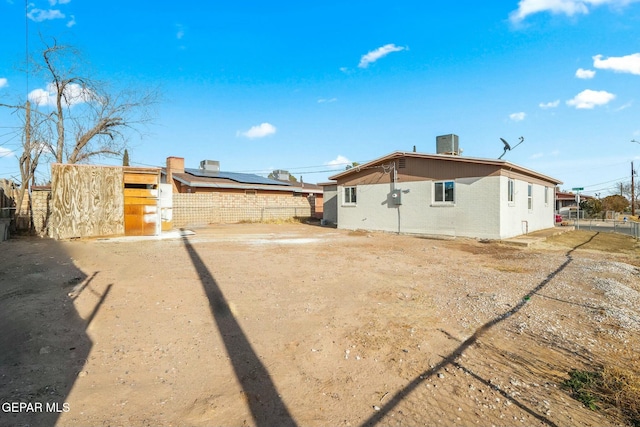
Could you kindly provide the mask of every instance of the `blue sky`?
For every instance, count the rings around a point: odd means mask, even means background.
[[[31,54],[42,48],[39,33],[80,49],[96,77],[111,84],[159,88],[163,96],[154,121],[142,138],[132,134],[129,153],[133,165],[163,166],[167,156],[184,156],[187,167],[196,167],[203,159],[220,160],[222,170],[265,174],[274,169],[286,169],[306,182],[323,182],[350,161],[365,162],[398,150],[434,153],[436,136],[457,133],[465,157],[498,158],[502,153],[501,136],[514,145],[522,135],[525,142],[505,155],[504,159],[564,181],[562,188],[585,187],[584,193],[607,195],[615,191],[615,182],[630,181],[630,161],[640,165],[640,129],[640,0],[536,0],[477,2],[376,1],[270,2],[249,1],[93,2],[78,0],[33,0],[26,6],[21,0],[0,0],[0,103],[23,103],[29,91],[46,89],[48,82],[38,75],[31,75],[28,86],[23,71],[27,22]],[[0,112],[0,178],[20,177],[16,155],[21,142],[15,133],[16,117],[3,108]],[[108,159],[98,163],[117,164],[121,161]],[[44,168],[38,179],[48,178]]]

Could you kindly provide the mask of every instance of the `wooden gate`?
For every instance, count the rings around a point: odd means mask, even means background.
[[[124,213],[125,235],[134,236],[149,236],[159,234],[160,230],[160,218],[158,208],[158,187],[160,180],[159,169],[125,167],[123,176],[124,194]]]

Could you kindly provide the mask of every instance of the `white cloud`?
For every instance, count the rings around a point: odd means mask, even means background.
[[[335,98],[328,98],[330,99],[322,98],[318,99],[317,103],[329,103],[336,102],[337,100],[337,98],[333,97]]]
[[[509,15],[512,22],[520,22],[530,15],[542,12],[549,12],[553,14],[564,14],[568,16],[572,16],[578,14],[588,14],[591,8],[601,5],[609,5],[615,7],[622,7],[639,0],[520,0],[518,4],[518,9],[514,11]]]
[[[388,44],[378,48],[375,50],[371,51],[366,54],[362,56],[358,66],[360,68],[367,68],[370,64],[375,62],[381,58],[393,52],[402,51],[408,49],[405,47],[400,47],[393,44]]]
[[[526,116],[526,113],[522,112],[516,112],[518,113],[513,113],[509,115],[509,117],[512,121],[516,121],[516,122],[524,120]]]
[[[610,57],[606,59],[602,59],[602,55],[597,55],[593,57],[594,63],[594,67],[601,69],[605,69],[612,70],[616,72],[629,73],[637,75],[640,75],[640,52],[620,57]]]
[[[599,106],[607,104],[615,98],[614,94],[604,91],[596,91],[587,89],[583,91],[570,100],[566,101],[567,105],[574,106],[578,109],[592,109],[596,106]]]
[[[8,82],[7,78],[0,78],[0,88],[6,87],[8,86]]]
[[[543,109],[555,108],[559,106],[560,100],[557,100],[553,101],[545,103],[541,103],[540,102],[539,107]]]
[[[594,77],[596,73],[596,72],[592,70],[588,70],[581,68],[580,68],[576,71],[575,75],[577,78],[584,79],[590,79]]]
[[[176,24],[176,26],[175,26],[177,30],[176,33],[176,39],[180,40],[184,38],[185,34],[185,26],[181,24]]]
[[[250,129],[244,132],[237,131],[237,136],[243,136],[249,138],[249,139],[260,138],[276,133],[276,127],[266,122],[259,125],[251,127]]]
[[[625,104],[617,108],[615,111],[621,111],[625,109],[629,108],[633,105],[633,101],[630,101]]]
[[[54,6],[57,4],[66,4],[70,3],[71,0],[49,0],[49,2],[50,6]]]
[[[334,169],[344,169],[347,165],[351,165],[352,163],[349,159],[339,154],[336,158],[328,162],[325,162],[325,165],[330,167]]]
[[[69,28],[70,28],[77,24],[76,23],[75,17],[74,15],[70,15],[71,19],[67,22],[66,26]]]
[[[2,158],[10,156],[14,154],[13,151],[8,149],[1,146],[0,147],[0,158]]]
[[[545,155],[542,153],[536,153],[532,155],[531,154],[530,159],[538,159],[543,157]]]
[[[88,90],[77,84],[70,84],[66,87],[65,96],[63,99],[64,105],[68,107],[79,104],[89,102],[95,98],[91,91]],[[52,107],[56,106],[56,97],[57,91],[55,85],[49,83],[45,89],[39,88],[31,91],[28,95],[28,99],[40,106],[48,106]]]
[[[45,10],[34,8],[27,13],[27,17],[32,20],[36,22],[40,22],[48,20],[61,19],[65,18],[65,15],[59,10]]]

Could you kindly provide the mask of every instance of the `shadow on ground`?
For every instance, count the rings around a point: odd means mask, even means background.
[[[460,343],[460,345],[449,354],[444,356],[438,364],[414,377],[407,385],[393,395],[389,401],[375,413],[362,423],[362,427],[367,426],[385,425],[385,417],[415,390],[426,381],[448,366],[459,368],[482,383],[490,387],[491,383],[490,379],[480,377],[472,371],[463,366],[459,359],[464,352],[478,343],[479,339],[485,335],[508,318],[518,312],[527,304],[531,303],[531,298],[535,296],[541,291],[561,272],[573,261],[572,252],[588,244],[599,234],[597,233],[583,242],[577,245],[567,252],[565,261],[554,270],[542,281],[525,295],[517,305],[486,323],[476,330],[472,336]],[[522,402],[510,396],[504,395],[502,396],[508,398],[522,410],[543,424],[554,427],[558,425],[552,421],[544,414],[529,406],[526,402]]]
[[[89,277],[76,268],[60,243],[52,240],[35,238],[20,238],[0,243],[0,328],[0,425],[25,426],[53,426],[63,411],[73,411],[66,400],[92,346],[86,331],[89,322],[81,318],[75,310],[70,293],[75,289],[80,292],[88,285],[93,276]],[[94,313],[100,309],[96,305]]]
[[[241,327],[231,311],[223,293],[215,279],[195,249],[186,237],[183,237],[183,242],[209,301],[210,309],[216,325],[223,341],[237,378],[247,399],[248,405],[256,426],[297,426],[285,404],[280,397],[269,373],[255,352]]]

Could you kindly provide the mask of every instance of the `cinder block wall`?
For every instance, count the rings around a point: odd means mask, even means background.
[[[311,217],[313,213],[312,205],[306,197],[294,197],[289,192],[281,195],[275,194],[252,194],[211,192],[209,193],[178,193],[173,195],[173,226],[177,228],[188,226],[203,225],[219,223],[234,223],[246,221],[256,222],[280,219],[288,219],[296,217]]]
[[[32,191],[31,198],[32,196],[32,217],[34,228],[34,230],[38,235],[43,236],[47,235],[48,220],[50,213],[51,190],[39,190],[37,191]]]

